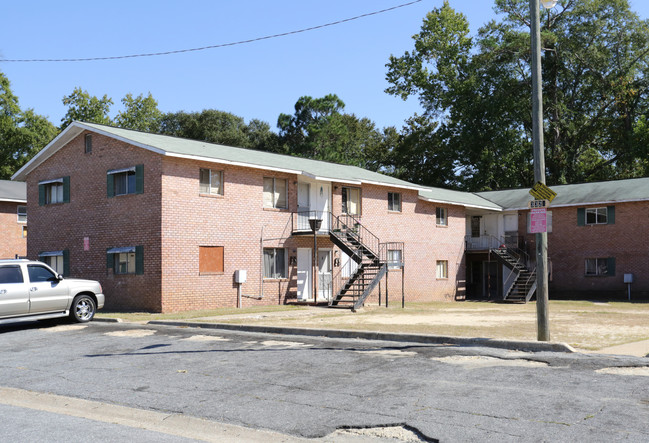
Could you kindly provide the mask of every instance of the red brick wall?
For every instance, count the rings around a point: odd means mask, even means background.
[[[30,228],[27,247],[29,259],[37,259],[40,251],[61,250],[68,249],[70,260],[70,276],[94,279],[101,282],[106,298],[105,309],[160,311],[162,307],[159,299],[161,270],[160,263],[160,229],[161,221],[160,200],[162,159],[160,155],[93,133],[93,153],[84,154],[84,134],[79,135],[27,176],[28,214]],[[120,196],[107,198],[107,170],[130,167],[144,163],[144,193]],[[144,275],[116,275],[107,266],[106,249],[113,247],[144,246]],[[38,181],[58,178],[70,175],[70,202],[39,206]],[[84,240],[87,236],[90,250],[84,251]]]
[[[464,207],[448,205],[438,205],[420,200],[417,191],[372,185],[362,185],[361,223],[383,242],[404,242],[404,275],[405,297],[407,301],[428,301],[451,300],[455,298],[459,282],[465,280],[464,250],[465,212]],[[390,270],[388,278],[390,300],[401,300],[402,289],[401,270]],[[388,192],[400,193],[402,198],[402,212],[388,211]],[[333,213],[337,215],[341,213],[342,203],[342,184],[334,182]],[[448,260],[448,279],[436,279],[436,264],[438,260]],[[448,226],[436,226],[436,206],[441,206],[447,208]],[[378,289],[374,292],[370,302],[378,302]]]
[[[287,279],[261,281],[261,241],[263,229],[263,247],[282,247],[287,249],[290,264],[297,255],[297,247],[312,247],[313,237],[292,237],[292,213],[297,210],[297,175],[162,156],[97,134],[93,134],[93,153],[84,154],[84,134],[81,134],[40,166],[28,178],[30,233],[28,251],[30,258],[36,258],[39,251],[69,249],[71,275],[100,280],[107,296],[106,309],[141,310],[167,312],[237,306],[237,285],[234,281],[234,272],[239,269],[247,270],[247,280],[241,288],[244,295],[261,296],[263,287],[263,300],[242,297],[243,306],[285,303],[295,300],[297,266],[289,264]],[[450,300],[455,297],[458,280],[464,280],[463,244],[465,215],[462,207],[445,205],[448,211],[448,227],[438,227],[435,223],[435,204],[419,201],[416,191],[367,185],[362,187],[362,223],[383,241],[405,242],[405,294],[408,301]],[[144,193],[106,198],[106,170],[144,164]],[[144,275],[115,275],[106,265],[106,248],[144,245]],[[71,203],[38,206],[38,181],[69,176],[71,184]],[[288,209],[263,208],[263,177],[287,178],[288,184]],[[224,270],[222,274],[199,275],[199,246],[222,246],[224,250]],[[199,193],[199,168],[223,170],[224,196],[204,196]],[[393,303],[401,298],[401,270],[392,270],[389,275],[390,297]],[[387,210],[388,191],[402,193],[402,212],[396,213]],[[332,212],[341,214],[341,183],[332,183]],[[436,279],[436,260],[448,260],[449,279]],[[318,238],[318,247],[335,249],[327,236]],[[87,236],[90,246],[89,251],[84,251],[84,240]],[[377,302],[378,288],[369,302]],[[334,275],[341,269],[335,266]]]
[[[26,253],[26,238],[23,237],[23,228],[27,223],[18,222],[17,213],[18,205],[23,206],[27,203],[21,203],[0,201],[0,258],[15,258],[16,254],[23,257]]]
[[[552,274],[549,286],[549,296],[558,295],[610,295],[626,297],[627,285],[622,282],[625,272],[634,274],[633,292],[647,294],[649,290],[649,227],[647,223],[649,219],[649,202],[615,203],[615,224],[577,226],[577,207],[550,208],[553,214],[553,230],[548,235],[548,256],[551,263]],[[614,256],[616,263],[615,276],[585,276],[585,259],[590,258],[606,258]],[[533,235],[528,235],[531,253],[535,256],[535,243]],[[583,207],[603,207],[608,205],[591,205]]]
[[[296,211],[296,176],[262,170],[188,160],[165,159],[163,163],[162,198],[162,274],[163,311],[173,311],[237,306],[237,286],[234,281],[234,270],[247,270],[247,281],[242,286],[243,295],[261,296],[260,283],[261,261],[260,240],[263,232],[264,242],[263,247],[288,247],[289,256],[296,256],[296,240],[291,238],[291,213]],[[289,279],[264,281],[264,300],[242,297],[243,305],[284,303],[293,287],[296,269],[289,267]],[[287,178],[289,209],[263,208],[263,177]],[[224,272],[220,275],[198,275],[198,246],[224,246]],[[223,171],[223,196],[206,196],[199,193],[199,168]]]

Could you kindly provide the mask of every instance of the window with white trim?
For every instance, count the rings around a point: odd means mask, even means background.
[[[263,206],[267,208],[276,208],[285,209],[288,207],[287,190],[288,184],[287,179],[268,177],[264,177],[263,182]]]
[[[223,195],[223,171],[217,171],[210,169],[200,168],[200,177],[199,192],[202,194],[219,195]]]
[[[387,250],[387,254],[388,268],[391,269],[397,269],[401,268],[402,264],[402,250],[398,249]]]
[[[285,248],[264,248],[263,252],[264,266],[264,278],[271,279],[283,279],[288,277],[287,268],[288,270],[287,261],[287,256]]]
[[[447,226],[448,224],[447,213],[447,209],[442,207],[437,207],[436,210],[436,225],[441,226]]]
[[[70,177],[62,177],[56,179],[40,181],[38,184],[39,198],[39,205],[41,206],[45,205],[69,202],[70,188]]]
[[[439,279],[447,279],[448,277],[448,261],[446,260],[437,260],[436,265],[436,278]]]
[[[361,189],[353,187],[342,187],[342,213],[361,216]]]
[[[143,192],[143,165],[137,165],[131,167],[111,170],[107,171],[107,194],[109,198],[112,197],[131,194],[139,194]]]
[[[23,205],[18,205],[17,208],[17,221],[20,223],[26,223],[27,221],[27,206]]]
[[[585,212],[586,216],[586,225],[597,224],[608,224],[608,212],[607,207],[600,207],[596,208],[586,208]]]
[[[44,263],[51,267],[53,270],[59,274],[66,276],[69,274],[68,269],[69,264],[68,251],[66,250],[61,250],[57,251],[46,251],[38,253],[39,261]]]
[[[397,212],[401,212],[401,195],[400,193],[388,192],[388,210],[391,211]]]
[[[615,258],[611,257],[607,258],[587,258],[585,261],[585,276],[615,276]]]
[[[107,251],[107,267],[112,268],[114,274],[143,274],[143,246],[131,246],[129,247],[121,247],[109,248]]]

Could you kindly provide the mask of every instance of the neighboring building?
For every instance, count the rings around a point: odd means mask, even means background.
[[[624,278],[632,275],[631,290],[635,297],[646,298],[649,293],[649,177],[614,181],[552,186],[557,195],[549,207],[547,220],[548,232],[549,288],[550,297],[605,296],[626,297],[628,288]],[[526,189],[476,193],[481,197],[493,202],[503,209],[499,212],[467,213],[467,275],[469,292],[475,296],[500,296],[509,289],[508,275],[510,267],[497,265],[503,260],[493,254],[483,255],[490,241],[492,250],[505,243],[524,252],[522,260],[528,268],[533,269],[536,250],[534,234],[530,234],[528,201],[532,198]],[[501,278],[494,278],[499,271]]]
[[[317,302],[360,306],[364,301],[384,301],[388,291],[391,302],[410,301],[454,300],[460,298],[529,300],[535,292],[534,235],[527,235],[527,203],[532,197],[524,190],[471,193],[424,187],[355,167],[91,124],[74,122],[12,177],[26,182],[30,229],[27,256],[42,259],[63,274],[100,280],[106,295],[106,308],[163,312],[258,304],[313,303],[315,291]],[[649,293],[649,240],[645,224],[649,215],[649,178],[596,184],[553,186],[559,195],[552,204],[549,223],[550,294],[603,292],[620,297],[625,296],[624,274],[633,273],[632,292],[637,296]],[[322,219],[316,234],[317,250],[309,220]]]
[[[427,188],[355,167],[102,126],[75,122],[58,136],[13,177],[26,180],[31,231],[27,256],[52,262],[60,273],[100,280],[105,291],[107,309],[134,309],[161,312],[236,306],[240,288],[244,305],[295,302],[313,302],[313,238],[308,218],[323,218],[317,237],[317,300],[322,303],[336,296],[345,284],[351,284],[346,299],[369,290],[371,301],[378,302],[379,286],[384,301],[387,284],[379,277],[388,272],[387,285],[392,303],[401,298],[403,287],[408,300],[453,300],[458,293],[458,282],[464,281],[464,209],[483,199],[467,193],[457,193],[457,199],[419,198]],[[246,270],[246,281],[239,287],[235,279],[235,270]]]
[[[22,257],[26,255],[27,223],[27,210],[26,187],[24,182],[0,180],[0,259]]]

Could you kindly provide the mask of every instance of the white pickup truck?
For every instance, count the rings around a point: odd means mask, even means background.
[[[40,320],[68,316],[74,321],[83,323],[92,320],[97,309],[101,309],[104,305],[104,296],[100,282],[89,280],[64,278],[42,262],[23,259],[0,260],[0,321],[21,319]]]

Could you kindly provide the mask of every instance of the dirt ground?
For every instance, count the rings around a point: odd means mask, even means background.
[[[473,302],[453,303],[426,303],[408,304],[402,309],[400,304],[387,309],[383,306],[367,306],[355,313],[348,310],[309,307],[298,310],[234,314],[204,317],[205,321],[299,327],[345,329],[430,334],[469,337],[480,337],[519,340],[537,340],[536,303],[512,304]],[[550,332],[552,341],[566,343],[582,351],[599,351],[628,344],[648,342],[635,346],[641,348],[635,352],[643,356],[649,353],[649,303],[618,303],[554,301],[549,303]]]
[[[463,301],[459,302],[408,303],[402,308],[400,303],[391,303],[390,307],[369,305],[356,312],[346,309],[306,306],[273,306],[238,309],[233,308],[210,311],[198,311],[173,314],[148,314],[100,313],[98,317],[120,317],[127,321],[144,321],[156,319],[178,319],[209,322],[314,328],[344,329],[427,334],[466,337],[483,337],[487,338],[536,341],[537,337],[536,303],[514,304]],[[550,341],[566,343],[581,351],[615,353],[642,356],[649,354],[649,303],[578,301],[551,301],[549,303]]]

